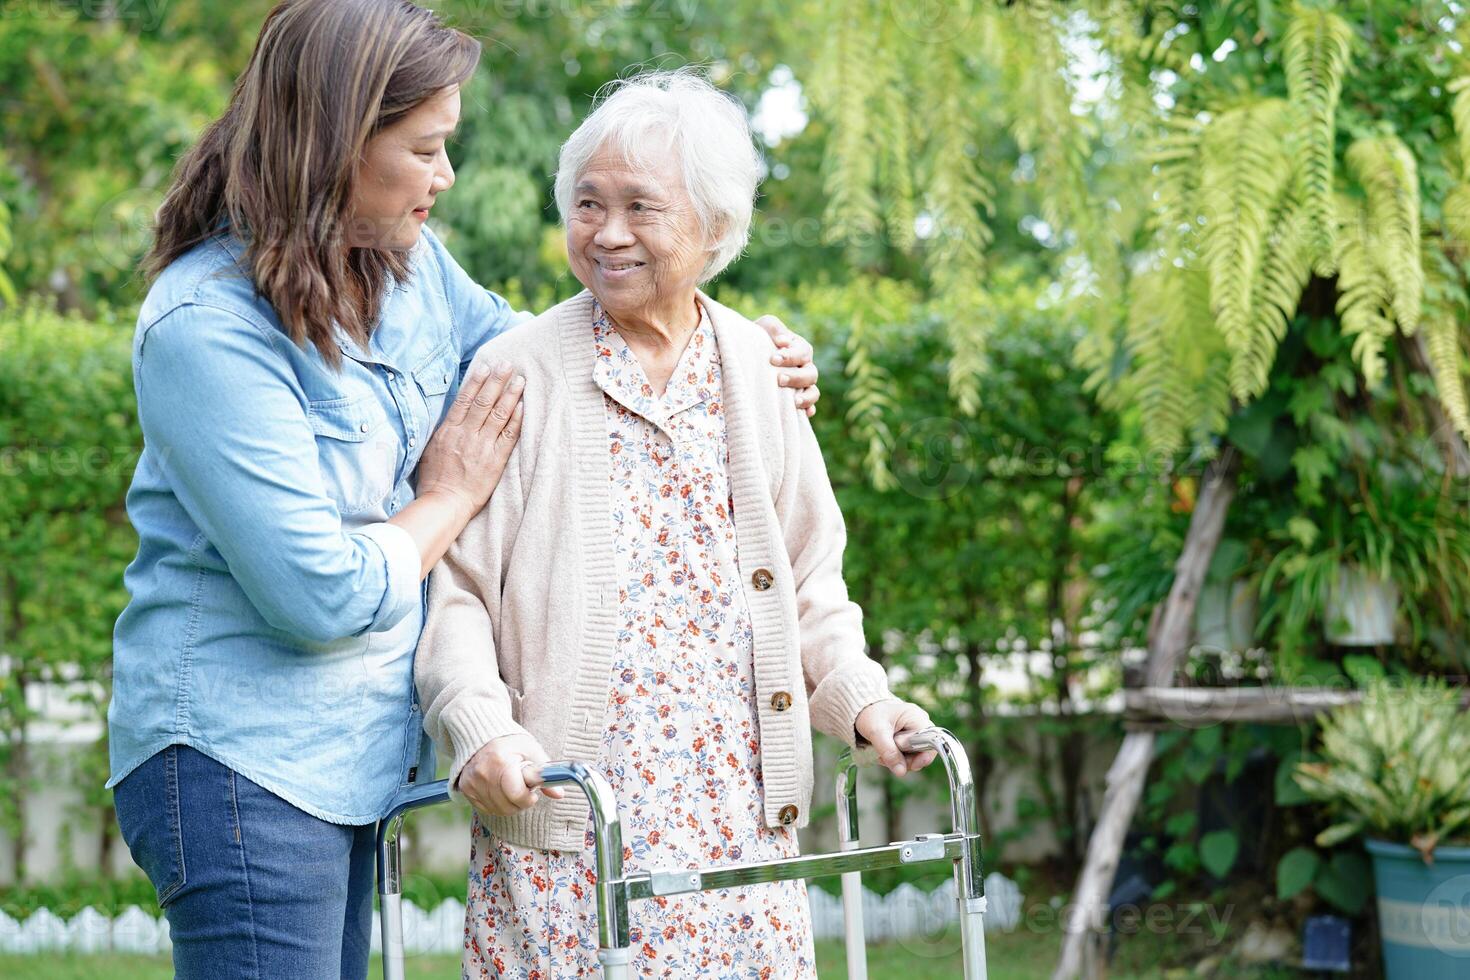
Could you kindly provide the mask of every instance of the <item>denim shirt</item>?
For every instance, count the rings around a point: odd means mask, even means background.
[[[239,239],[223,232],[176,259],[155,281],[140,310],[131,360],[144,446],[125,504],[141,541],[124,577],[131,599],[114,627],[114,688],[109,711],[110,787],[170,743],[190,745],[312,815],[349,826],[375,821],[414,768],[432,763],[412,682],[412,661],[425,613],[419,551],[406,531],[385,522],[414,499],[414,469],[479,346],[525,316],[471,280],[426,226],[412,252],[409,281],[391,283],[367,350],[339,332],[341,371],[330,368],[313,345],[293,345],[267,300],[255,295]]]

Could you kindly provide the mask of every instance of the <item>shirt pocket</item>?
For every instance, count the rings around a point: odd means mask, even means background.
[[[412,372],[413,378],[425,402],[430,435],[437,426],[444,412],[446,400],[458,377],[459,365],[456,349],[447,340],[421,359]]]
[[[315,401],[310,404],[308,418],[316,439],[320,469],[325,487],[344,517],[358,516],[378,508],[394,488],[400,441],[377,399],[369,393],[354,397]]]

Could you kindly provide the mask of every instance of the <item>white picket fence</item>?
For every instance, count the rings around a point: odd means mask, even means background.
[[[88,906],[68,921],[43,908],[20,922],[0,911],[0,953],[29,954],[48,952],[98,953],[109,952],[165,954],[171,947],[167,920],[131,905],[114,919]],[[883,897],[864,889],[863,915],[868,942],[882,942],[905,937],[936,934],[957,915],[953,880],[928,893],[906,883]],[[407,901],[403,905],[405,951],[410,954],[457,953],[462,950],[465,907],[452,897],[428,912]],[[995,871],[984,879],[988,901],[986,929],[1012,931],[1020,922],[1022,897],[1016,884]],[[813,887],[808,892],[816,938],[841,938],[843,931],[842,900]],[[372,938],[373,951],[379,951],[378,915],[375,910]]]

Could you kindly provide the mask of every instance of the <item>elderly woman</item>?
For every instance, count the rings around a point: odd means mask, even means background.
[[[762,329],[697,289],[729,264],[746,243],[760,166],[741,107],[694,74],[680,72],[647,75],[619,84],[563,146],[555,185],[572,269],[586,291],[486,344],[479,356],[507,360],[527,378],[522,435],[495,494],[431,575],[429,616],[415,671],[428,729],[452,755],[451,784],[475,805],[464,976],[561,978],[597,974],[590,823],[580,795],[528,788],[526,768],[552,757],[583,760],[607,775],[620,803],[630,872],[793,856],[811,807],[811,725],[850,744],[865,737],[897,775],[930,763],[931,752],[904,758],[893,736],[929,724],[923,710],[892,697],[881,666],[865,657],[859,609],[848,600],[841,572],[845,529],[809,422],[773,382],[772,343]],[[634,904],[630,924],[639,976],[814,976],[813,946],[804,885],[794,881]]]

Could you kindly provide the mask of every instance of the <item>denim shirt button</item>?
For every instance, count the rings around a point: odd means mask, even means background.
[[[369,428],[368,423],[364,422],[359,425],[360,431],[364,433],[368,432]]]

